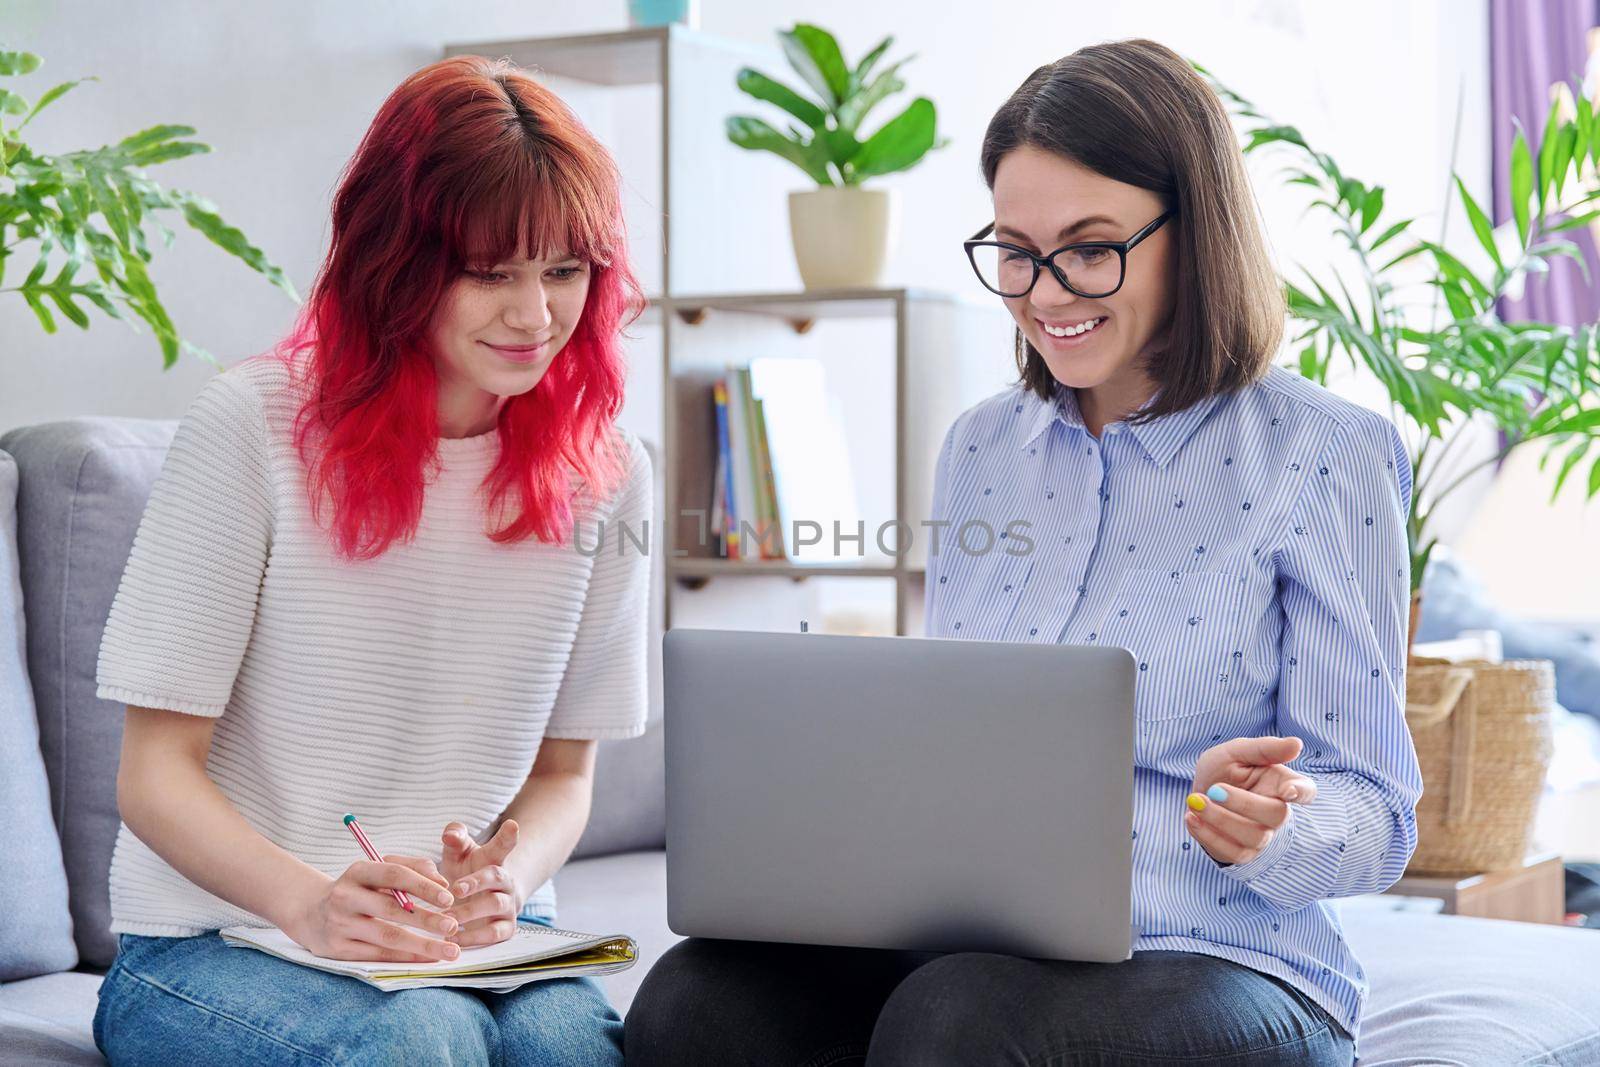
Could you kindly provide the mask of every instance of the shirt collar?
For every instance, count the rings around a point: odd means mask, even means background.
[[[1178,452],[1213,409],[1220,398],[1219,394],[1205,397],[1188,407],[1140,424],[1126,424],[1120,420],[1108,425],[1125,426],[1159,468],[1164,468]],[[1056,421],[1087,433],[1077,402],[1075,390],[1055,383],[1053,399],[1045,401],[1029,390],[1025,395],[1033,410],[1025,413],[1020,448],[1028,447]],[[1142,411],[1154,404],[1161,394],[1159,390],[1137,410]]]

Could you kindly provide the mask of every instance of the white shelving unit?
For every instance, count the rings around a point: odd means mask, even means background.
[[[731,113],[767,110],[735,89],[735,74],[746,65],[783,78],[787,68],[777,49],[760,49],[673,26],[601,34],[449,45],[444,53],[506,56],[550,83],[614,152],[629,192],[630,251],[651,300],[631,342],[630,406],[646,393],[658,409],[632,419],[662,445],[665,529],[655,543],[665,555],[664,624],[791,630],[807,617],[816,631],[830,629],[825,611],[819,616],[820,590],[874,588],[892,608],[862,608],[845,628],[857,632],[920,633],[921,584],[934,462],[944,431],[960,411],[1014,379],[1010,320],[998,301],[903,288],[801,291],[788,233],[786,193],[806,183],[792,166],[767,154],[744,152],[726,141],[722,120]],[[861,553],[824,564],[720,559],[701,543],[691,511],[709,509],[710,466],[715,463],[708,383],[730,364],[743,364],[756,356],[818,358],[844,413],[852,473],[868,533]],[[874,544],[878,526],[899,520],[912,530],[908,553],[881,555]]]
[[[666,573],[676,587],[719,579],[743,584],[756,577],[793,579],[839,578],[891,580],[893,603],[891,633],[906,634],[920,628],[920,578],[926,564],[927,529],[918,524],[930,515],[933,463],[945,431],[958,412],[1003,385],[1008,367],[1006,317],[1003,309],[923,290],[897,288],[776,293],[673,296],[656,302],[665,319],[666,447],[668,456],[667,515],[679,517],[666,528]],[[843,397],[852,472],[866,533],[857,555],[842,554],[832,563],[733,560],[708,557],[712,547],[699,541],[697,520],[687,512],[709,508],[709,468],[714,465],[713,414],[707,405],[708,384],[727,364],[752,351],[771,356],[809,356],[823,361],[831,391]],[[781,607],[765,621],[770,628],[789,629],[799,620]],[[878,552],[880,529],[891,554]]]

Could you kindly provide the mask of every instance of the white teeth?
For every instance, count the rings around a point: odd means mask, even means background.
[[[1053,337],[1070,337],[1079,335],[1090,331],[1105,321],[1104,316],[1083,323],[1076,327],[1056,328],[1040,323],[1044,330]]]

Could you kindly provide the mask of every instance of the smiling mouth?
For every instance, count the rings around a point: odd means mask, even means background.
[[[499,346],[488,342],[479,342],[487,346],[500,358],[508,363],[527,366],[536,364],[544,360],[550,349],[551,342],[547,341],[538,345]]]
[[[1078,323],[1068,325],[1054,326],[1037,319],[1035,321],[1046,334],[1058,338],[1069,338],[1089,333],[1096,329],[1106,321],[1109,316],[1101,316],[1087,320],[1083,320]]]

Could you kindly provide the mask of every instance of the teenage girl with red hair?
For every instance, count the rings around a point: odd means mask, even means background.
[[[618,177],[612,159],[553,94],[508,64],[462,56],[417,71],[385,101],[344,174],[333,205],[331,246],[299,322],[283,345],[211,379],[182,420],[134,542],[100,650],[99,696],[127,705],[118,795],[122,820],[109,883],[120,951],[101,988],[95,1040],[112,1063],[621,1062],[621,1021],[592,979],[547,979],[505,994],[436,987],[388,994],[359,981],[227,946],[214,931],[236,924],[275,926],[316,954],[348,960],[437,961],[510,937],[518,924],[554,922],[552,876],[570,854],[588,818],[596,740],[636,736],[644,730],[650,464],[638,439],[616,427],[626,370],[618,333],[641,304],[625,253]],[[381,863],[362,859],[341,817],[352,811],[385,854]],[[403,889],[418,905],[407,913],[389,890]]]

